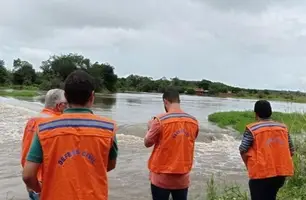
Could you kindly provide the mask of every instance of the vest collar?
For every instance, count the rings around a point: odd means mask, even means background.
[[[60,115],[61,113],[60,112],[56,112],[53,110],[52,109],[44,108],[41,112],[41,113],[51,115]]]
[[[64,113],[89,113],[93,114],[92,110],[91,110],[87,108],[67,108],[69,109],[66,109],[65,108]]]

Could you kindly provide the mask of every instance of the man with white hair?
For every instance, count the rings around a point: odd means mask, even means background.
[[[45,105],[43,109],[39,114],[39,115],[28,120],[28,121],[24,130],[24,133],[22,141],[21,163],[21,164],[23,168],[26,160],[26,157],[30,148],[31,144],[37,125],[42,118],[52,117],[55,116],[60,115],[65,110],[67,106],[67,102],[64,94],[64,90],[58,89],[52,89],[47,92],[47,93],[45,97]],[[38,198],[38,194],[37,194],[31,190],[27,189],[29,193],[29,198],[33,200],[39,199]],[[39,181],[42,182],[41,171],[40,169],[37,175]]]

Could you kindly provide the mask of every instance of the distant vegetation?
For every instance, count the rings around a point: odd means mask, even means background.
[[[229,112],[217,112],[212,114],[208,116],[208,120],[211,122],[216,123],[219,127],[223,128],[227,127],[231,127],[238,131],[238,132],[243,133],[246,125],[255,121],[255,119],[254,112],[250,111],[231,111]],[[306,130],[306,116],[305,114],[297,113],[289,113],[273,112],[272,119],[283,123],[286,124],[290,133],[304,133]]]
[[[69,54],[65,55],[53,55],[48,60],[42,61],[41,65],[34,68],[30,62],[22,60],[18,58],[14,60],[9,70],[9,65],[5,64],[3,60],[0,60],[0,86],[8,88],[23,89],[28,86],[41,90],[47,90],[49,89],[63,86],[63,82],[68,75],[70,73],[76,69],[82,69],[86,71],[94,77],[95,84],[97,92],[163,92],[167,86],[176,86],[181,93],[185,93],[191,95],[197,94],[202,95],[224,97],[253,98],[259,99],[261,98],[285,101],[306,102],[306,94],[301,92],[248,89],[230,86],[219,82],[214,82],[204,79],[200,81],[190,81],[182,80],[176,77],[167,80],[165,77],[155,80],[152,79],[154,78],[135,75],[131,75],[127,77],[118,77],[115,72],[115,68],[111,65],[107,63],[91,62],[89,59],[77,54]],[[38,67],[40,71],[35,71]]]

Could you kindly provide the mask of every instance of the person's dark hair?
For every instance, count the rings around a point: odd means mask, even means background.
[[[93,79],[88,73],[82,70],[75,70],[66,78],[64,88],[65,94],[68,104],[80,105],[84,106],[89,100],[91,95],[94,90],[94,86]]]
[[[254,111],[257,115],[260,118],[265,119],[270,118],[272,114],[272,110],[271,106],[269,102],[265,100],[260,100],[256,102],[254,107]]]
[[[162,98],[170,102],[171,103],[180,103],[180,99],[178,90],[174,88],[167,88],[163,94]]]

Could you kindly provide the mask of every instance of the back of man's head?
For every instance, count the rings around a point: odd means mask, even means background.
[[[262,119],[266,119],[270,118],[272,114],[272,110],[271,106],[269,102],[265,100],[260,100],[256,102],[254,107],[254,111],[258,117]]]
[[[85,106],[89,101],[94,91],[94,87],[93,78],[86,72],[82,70],[76,70],[73,72],[66,78],[65,82],[64,91],[65,89],[65,94],[68,104],[72,105],[76,105]]]
[[[45,99],[45,108],[53,109],[55,108],[57,104],[64,102],[66,102],[64,92],[64,90],[60,89],[53,89],[49,90],[46,94]]]
[[[167,88],[163,94],[163,100],[167,100],[170,103],[180,103],[180,98],[178,90],[174,88]]]

